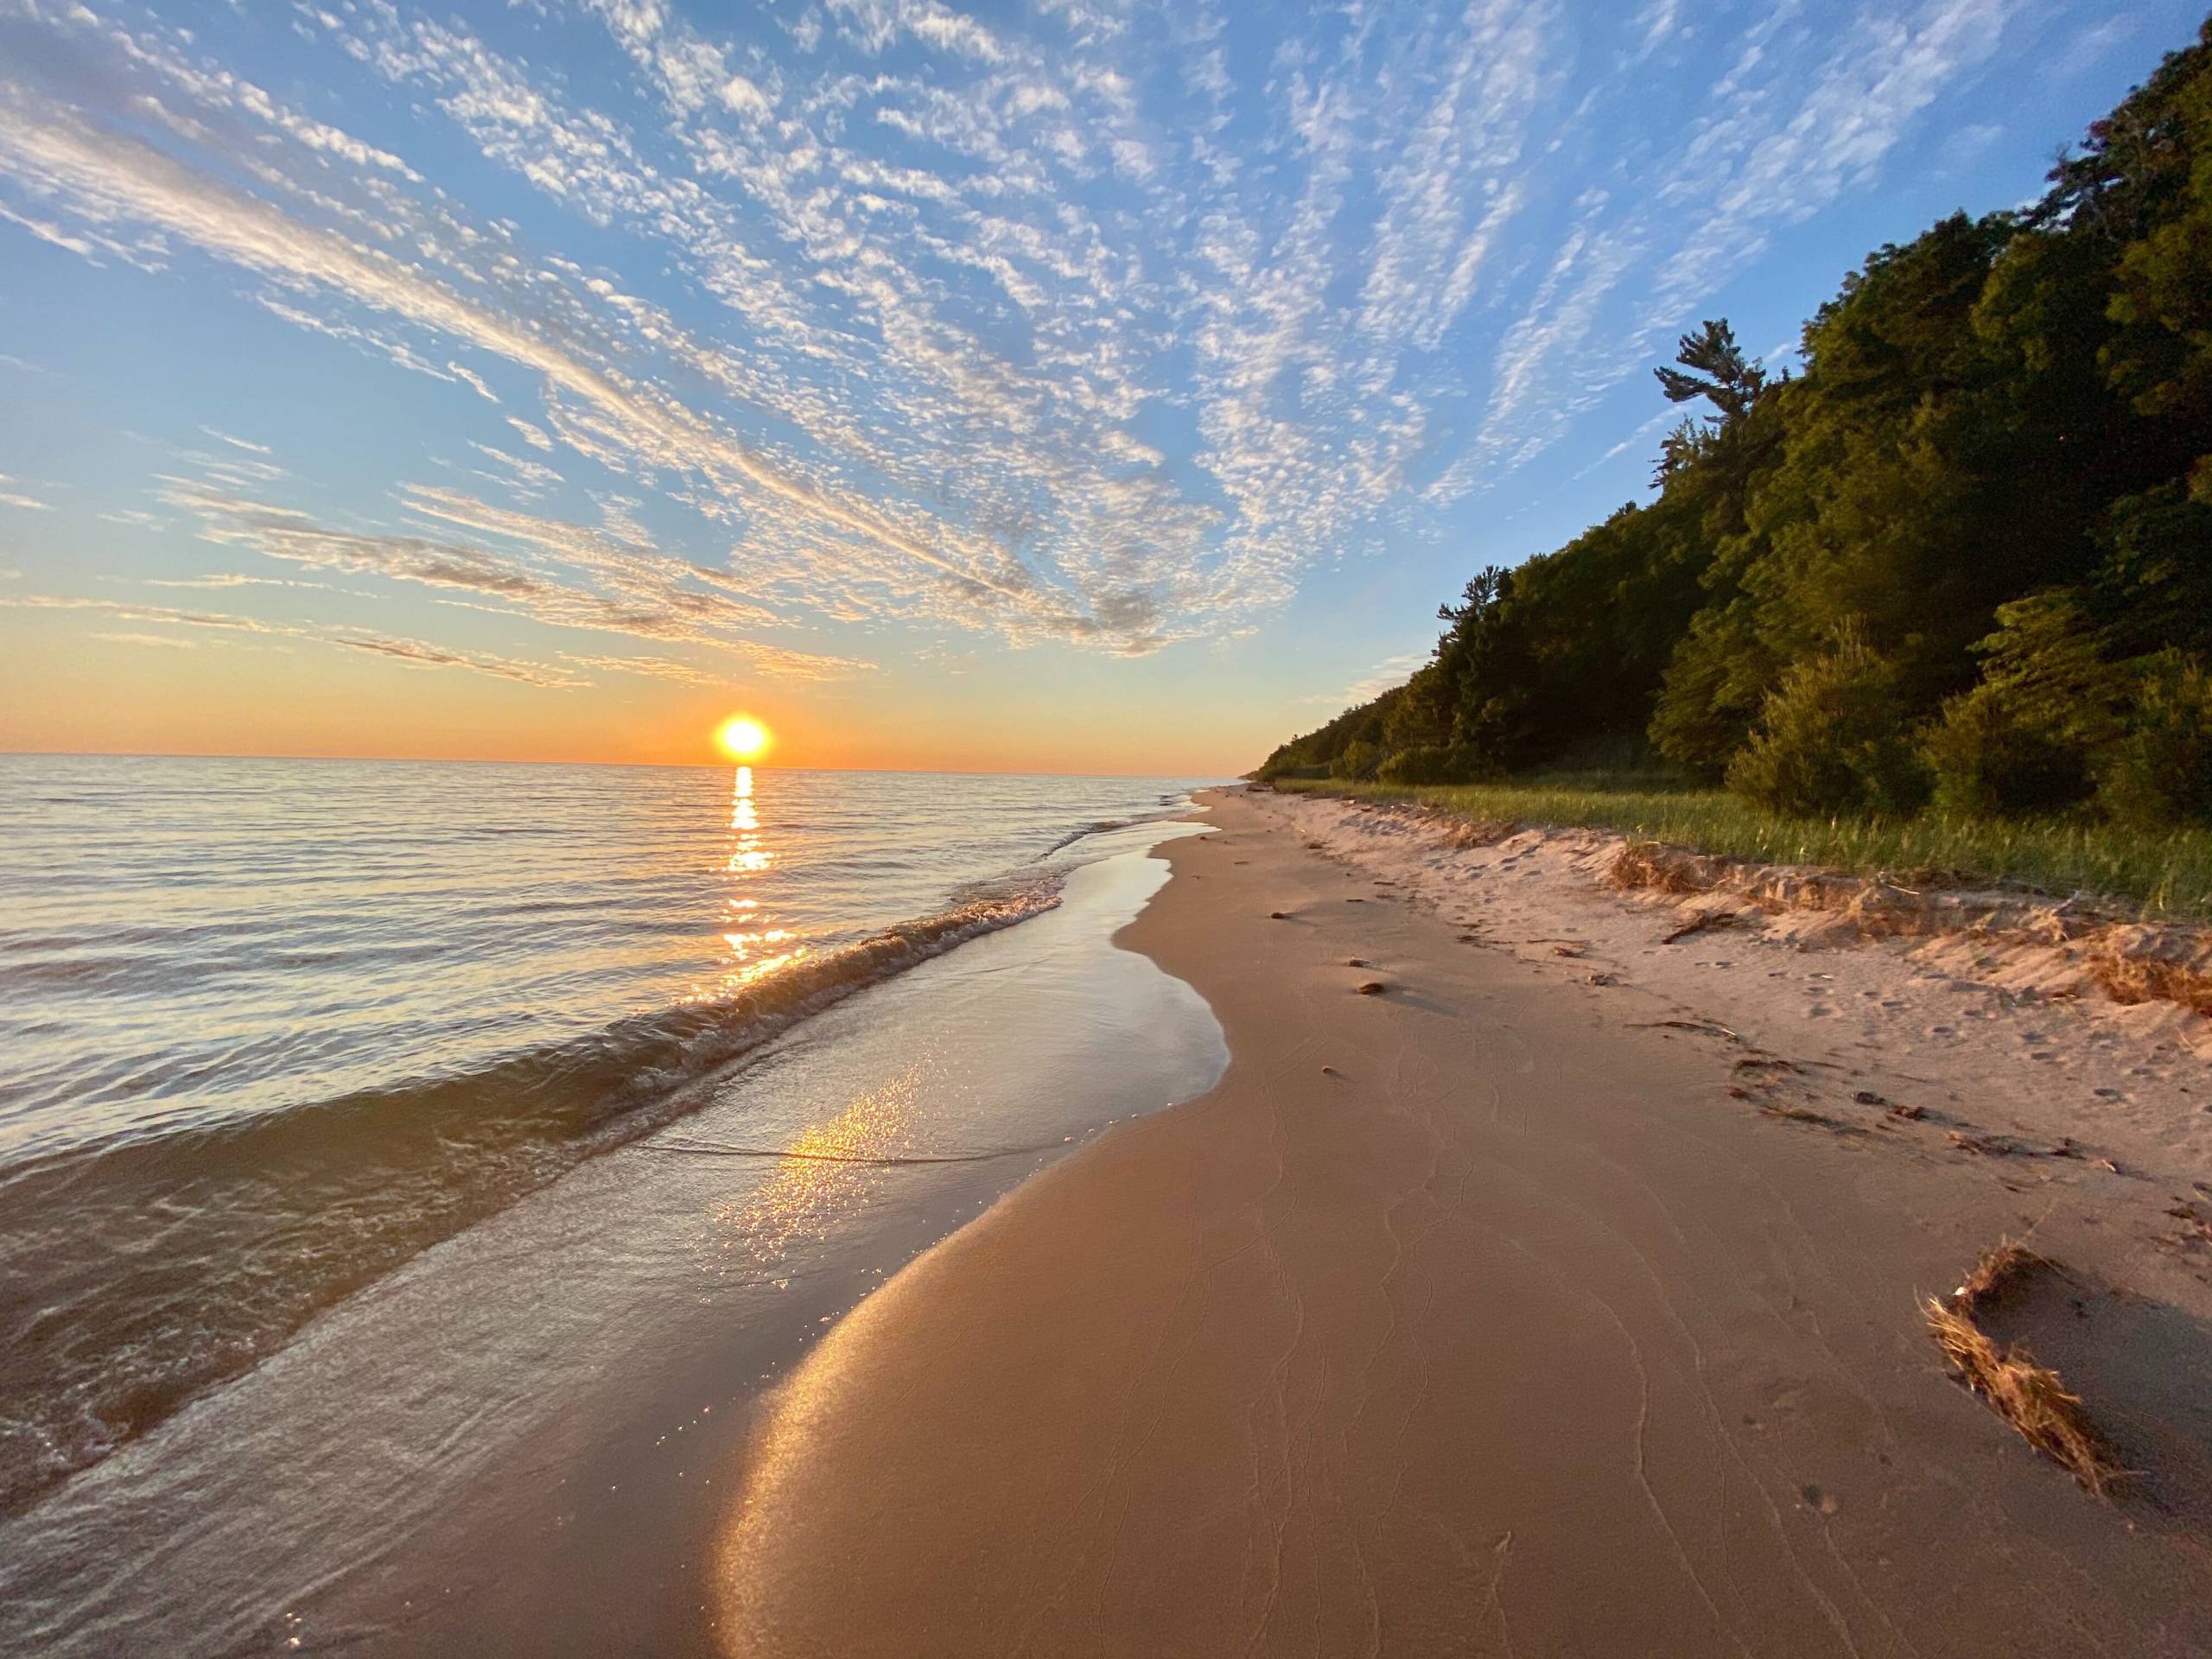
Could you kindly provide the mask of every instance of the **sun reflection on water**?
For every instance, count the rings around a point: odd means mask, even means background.
[[[767,842],[756,804],[754,775],[752,766],[741,765],[734,768],[728,852],[724,864],[730,889],[725,897],[726,926],[721,936],[729,953],[729,964],[715,985],[698,989],[700,1000],[728,997],[772,976],[807,956],[809,948],[797,931],[772,925],[749,886],[772,870],[777,856]]]
[[[827,1238],[841,1220],[877,1196],[903,1154],[910,1152],[918,1115],[921,1065],[917,1064],[880,1086],[859,1095],[833,1117],[810,1125],[788,1144],[772,1174],[747,1194],[721,1207],[715,1214],[714,1242],[721,1268],[772,1269],[807,1246]]]

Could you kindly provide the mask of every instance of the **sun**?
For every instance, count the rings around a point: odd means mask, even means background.
[[[714,738],[721,749],[731,759],[741,763],[747,763],[758,760],[772,744],[772,734],[762,723],[748,715],[740,714],[730,716],[717,728]]]

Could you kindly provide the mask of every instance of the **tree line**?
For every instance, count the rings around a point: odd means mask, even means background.
[[[2081,810],[2139,823],[2212,823],[2212,18],[2178,51],[2058,162],[2033,206],[1974,218],[1961,213],[1873,254],[1804,327],[1798,372],[1769,375],[1718,320],[1682,338],[1676,363],[1656,372],[1663,397],[1689,411],[1662,442],[1651,499],[1626,505],[1560,550],[1469,580],[1428,662],[1405,684],[1276,749],[1259,772],[1440,784],[1502,777],[1633,752],[1788,814],[1910,813],[1928,806],[1982,817]]]

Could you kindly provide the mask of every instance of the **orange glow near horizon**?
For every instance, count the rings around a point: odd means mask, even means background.
[[[716,744],[728,758],[741,764],[755,762],[766,752],[772,741],[772,735],[761,722],[747,715],[735,714],[724,720],[714,733]]]

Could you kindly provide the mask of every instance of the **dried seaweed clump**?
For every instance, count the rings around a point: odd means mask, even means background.
[[[1630,841],[1620,848],[1605,875],[1611,886],[1625,890],[1655,889],[1669,893],[1686,895],[1707,890],[1712,884],[1709,880],[1700,880],[1693,860],[1655,842]]]
[[[1983,1255],[1964,1283],[1948,1298],[1925,1298],[1923,1310],[1929,1331],[1963,1382],[2037,1449],[2068,1470],[2092,1495],[2105,1498],[2127,1472],[2088,1417],[2079,1397],[2065,1389],[2056,1371],[2037,1363],[2023,1346],[2000,1346],[1980,1328],[1976,1313],[2031,1276],[2062,1271],[2048,1259],[2008,1240]]]
[[[1436,831],[1439,841],[1446,847],[1463,850],[1491,846],[1506,840],[1519,831],[1521,826],[1513,821],[1499,819],[1465,819],[1446,815],[1438,815]]]
[[[2101,956],[2092,963],[2092,970],[2099,984],[2113,1001],[2127,1006],[2160,1000],[2177,1003],[2200,1014],[2212,1016],[2212,979],[2183,963],[2156,959]]]

